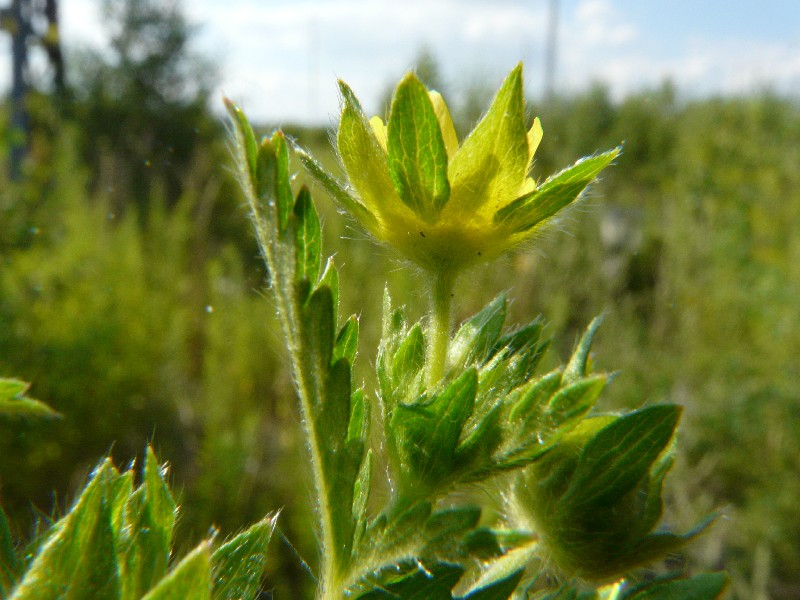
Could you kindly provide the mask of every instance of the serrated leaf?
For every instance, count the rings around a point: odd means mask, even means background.
[[[333,449],[337,448],[345,444],[351,420],[351,374],[350,363],[345,359],[340,359],[330,367],[324,382],[324,402],[316,416],[316,424],[318,435],[325,444]]]
[[[93,584],[91,573],[91,564],[96,563],[113,570],[114,553],[109,554],[103,539],[110,530],[110,511],[102,506],[106,503],[110,484],[119,474],[107,458],[94,472],[92,478],[68,514],[53,525],[53,531],[41,547],[36,557],[12,595],[10,600],[53,600],[69,597],[90,599],[92,595],[84,594]],[[109,590],[102,587],[97,592],[108,594]],[[107,575],[115,586],[113,572]],[[91,546],[101,541],[99,548]]]
[[[57,419],[63,416],[44,403],[30,398],[25,395],[29,388],[29,384],[15,379],[0,378],[0,418],[49,419]]]
[[[623,495],[637,484],[649,470],[654,462],[667,446],[673,436],[681,411],[680,407],[673,405],[656,405],[639,410],[619,418],[599,431],[589,442],[583,450],[569,488],[562,499],[562,503],[574,506],[602,503],[605,498]]]
[[[310,342],[307,349],[308,357],[302,357],[313,365],[313,376],[319,380],[329,368],[334,342],[333,303],[331,290],[326,287],[316,288],[302,308],[302,321],[301,325],[304,329],[304,339]],[[319,401],[321,397],[313,399]]]
[[[438,487],[448,483],[458,473],[460,465],[456,464],[458,442],[465,424],[473,409],[477,387],[477,375],[474,369],[469,369],[437,395],[425,402],[408,405],[400,404],[395,407],[390,418],[390,426],[393,434],[399,438],[397,443],[407,488],[416,488],[417,494],[427,486]]]
[[[517,232],[525,231],[550,218],[568,205],[577,200],[585,189],[597,176],[604,169],[617,157],[622,149],[615,149],[596,156],[585,158],[550,178],[533,191],[518,198],[496,212],[494,218],[495,223],[504,225]]]
[[[387,131],[387,145],[389,174],[401,200],[424,220],[434,220],[449,199],[450,187],[447,175],[448,157],[438,120],[426,88],[412,72],[402,80],[395,91]]]
[[[464,322],[453,338],[449,353],[449,362],[452,368],[460,368],[475,363],[481,364],[488,357],[499,338],[505,318],[507,304],[505,294],[500,294],[473,317]]]
[[[525,118],[521,65],[518,65],[506,78],[486,114],[465,140],[450,162],[448,173],[451,189],[450,204],[454,210],[472,211],[477,209],[476,203],[492,199],[513,197],[518,191],[520,182],[524,180],[528,166],[528,145]],[[485,209],[490,210],[495,207],[487,205]]]
[[[715,600],[721,597],[728,584],[728,577],[724,572],[700,574],[689,579],[673,580],[667,580],[661,579],[646,583],[635,587],[624,594],[623,600]]]
[[[179,562],[165,577],[160,580],[156,586],[145,595],[142,600],[185,600],[189,598],[193,600],[211,600],[212,583],[210,546],[208,542],[204,542]]]
[[[235,600],[256,598],[260,587],[260,581],[267,563],[267,552],[269,543],[277,521],[277,515],[267,517],[240,533],[217,549],[211,557],[213,588],[213,600]]]
[[[321,229],[319,219],[307,188],[303,187],[298,194],[294,207],[294,214],[296,218],[295,237],[295,278],[298,283],[306,279],[312,286],[316,283],[319,276],[321,265]]]
[[[347,360],[351,366],[354,362],[358,344],[359,325],[357,317],[353,315],[346,321],[344,326],[340,329],[335,342],[332,354],[331,362],[334,363],[343,358]]]

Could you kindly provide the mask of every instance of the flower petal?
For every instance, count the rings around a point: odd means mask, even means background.
[[[528,150],[528,170],[531,167],[533,158],[543,136],[543,131],[540,120],[537,116],[527,134]]]
[[[452,159],[458,149],[458,139],[449,109],[442,96],[439,92],[433,91],[429,91],[428,93],[438,120],[449,159]]]
[[[452,189],[452,197],[447,211],[479,212],[481,217],[488,218],[499,208],[514,198],[524,181],[527,171],[529,156],[529,146],[526,133],[521,64],[518,65],[507,77],[487,113],[464,142],[451,161],[448,173]]]
[[[387,147],[387,129],[385,124],[381,118],[376,115],[369,120],[369,123],[378,142],[385,151]]]

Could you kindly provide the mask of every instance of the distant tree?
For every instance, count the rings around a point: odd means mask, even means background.
[[[74,114],[81,132],[81,152],[92,174],[94,188],[106,189],[119,210],[131,201],[145,209],[152,196],[154,186],[159,186],[168,204],[176,202],[186,190],[188,180],[196,178],[202,170],[210,172],[207,155],[220,133],[220,127],[208,110],[208,101],[216,73],[215,67],[191,47],[195,29],[186,19],[177,0],[103,0],[103,12],[110,40],[109,50],[85,51],[76,65],[74,82],[76,99]]]

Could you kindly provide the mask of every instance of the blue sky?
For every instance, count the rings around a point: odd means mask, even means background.
[[[199,27],[198,49],[218,60],[224,74],[218,91],[242,103],[254,119],[276,123],[301,122],[328,123],[335,119],[338,109],[335,81],[339,77],[349,82],[368,110],[375,110],[388,85],[403,74],[423,46],[437,57],[445,80],[457,87],[473,80],[495,86],[518,60],[525,61],[527,91],[534,97],[542,92],[544,51],[549,0],[225,0],[184,0],[184,11]],[[561,91],[580,90],[596,80],[606,81],[616,98],[671,78],[685,95],[745,93],[767,87],[800,98],[800,3],[796,0],[673,0],[666,2],[634,0],[560,0],[556,85]],[[71,45],[103,45],[103,34],[97,18],[98,0],[61,0],[64,41]]]

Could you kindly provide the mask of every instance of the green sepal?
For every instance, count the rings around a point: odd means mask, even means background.
[[[376,207],[395,198],[397,194],[389,174],[387,153],[380,145],[352,90],[340,80],[339,85],[344,104],[340,119],[337,135],[337,146],[341,160],[352,186],[361,192],[361,203],[367,211],[374,212]],[[368,228],[377,220],[373,217],[370,221],[361,223]]]
[[[210,546],[209,542],[204,542],[194,550],[186,556],[141,599],[144,600],[184,600],[188,598],[195,600],[210,600],[212,587],[211,558]]]
[[[447,177],[448,157],[437,117],[426,88],[414,74],[410,72],[395,89],[387,130],[387,145],[389,174],[400,199],[423,219],[429,221],[435,219],[450,198],[450,185]]]
[[[621,148],[619,147],[602,154],[582,159],[571,166],[551,177],[533,191],[516,199],[496,212],[493,221],[498,224],[502,224],[515,232],[523,232],[552,217],[565,207],[577,200],[590,183],[619,155]]]
[[[51,408],[46,403],[27,397],[26,393],[29,388],[29,384],[15,379],[0,378],[0,418],[47,419],[57,419],[63,416]]]
[[[236,600],[244,598],[256,598],[260,588],[261,578],[267,563],[267,552],[269,543],[277,521],[277,515],[268,516],[237,535],[214,551],[211,557],[211,566],[214,600]]]
[[[308,173],[315,181],[319,183],[345,213],[351,215],[369,231],[373,229],[377,223],[375,216],[354,196],[348,191],[347,187],[322,167],[319,162],[304,150],[295,146],[295,152]]]

